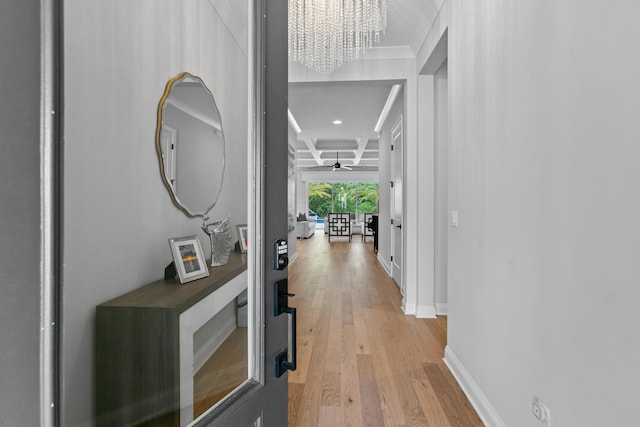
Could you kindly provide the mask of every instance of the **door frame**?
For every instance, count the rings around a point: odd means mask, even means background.
[[[404,220],[404,121],[403,123],[404,115],[401,113],[391,128],[391,179],[392,187],[390,201],[390,254],[391,258],[390,262],[391,276],[399,287],[404,297],[406,289],[405,289],[403,269],[404,257],[404,231],[402,227]],[[399,233],[400,239],[400,263],[397,263],[396,244],[396,227],[400,227]],[[396,165],[400,165],[400,185],[398,187]],[[396,138],[400,136],[400,150],[396,150]],[[397,209],[400,205],[400,213],[398,216]],[[396,198],[400,197],[400,201],[399,206]],[[393,260],[395,255],[396,261]],[[397,156],[401,157],[398,160]]]

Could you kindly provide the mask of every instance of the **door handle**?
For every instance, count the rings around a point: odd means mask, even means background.
[[[290,314],[289,339],[289,347],[290,351],[284,349],[277,353],[274,358],[275,366],[275,376],[278,378],[288,370],[295,371],[297,363],[297,350],[296,346],[297,336],[296,323],[297,325],[296,308],[288,306],[288,298],[296,295],[288,292],[288,280],[284,279],[274,283],[274,316],[278,316],[283,313]]]
[[[400,225],[396,225],[396,229],[397,228],[401,229],[402,227],[401,223]]]

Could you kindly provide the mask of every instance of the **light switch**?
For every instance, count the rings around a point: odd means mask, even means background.
[[[450,213],[450,218],[451,216],[450,223],[451,227],[457,228],[458,226],[458,211],[456,210],[452,210]]]

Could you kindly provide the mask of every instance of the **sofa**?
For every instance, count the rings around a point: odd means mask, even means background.
[[[297,238],[302,238],[306,239],[310,237],[315,233],[316,223],[315,219],[307,218],[306,214],[300,213],[297,218],[296,225],[296,234]]]
[[[307,220],[308,221],[296,221],[296,232],[297,238],[302,238],[306,239],[311,237],[315,232],[315,228],[316,226],[315,221],[311,221]]]

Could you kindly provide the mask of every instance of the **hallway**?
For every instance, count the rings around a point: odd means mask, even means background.
[[[442,360],[446,338],[447,318],[419,319],[402,314],[400,291],[378,262],[371,243],[362,243],[357,236],[352,243],[329,243],[320,232],[309,239],[298,241],[298,257],[289,269],[289,290],[297,295],[291,299],[291,305],[298,308],[298,370],[289,374],[289,426],[433,426],[482,426],[481,422]]]

